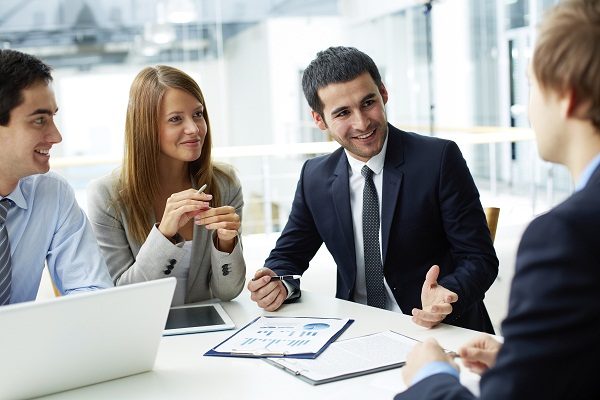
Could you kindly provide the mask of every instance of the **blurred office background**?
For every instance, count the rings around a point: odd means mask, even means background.
[[[496,246],[500,260],[500,275],[486,299],[496,325],[505,314],[509,285],[514,267],[514,256],[521,232],[530,219],[565,198],[573,189],[566,169],[540,161],[527,117],[528,82],[525,74],[540,17],[558,0],[185,0],[0,0],[0,46],[36,54],[54,67],[54,85],[60,109],[57,118],[64,140],[52,151],[52,168],[65,176],[75,188],[85,210],[85,189],[89,181],[118,167],[122,154],[124,121],[129,86],[136,73],[145,65],[166,64],[181,68],[197,79],[205,95],[212,125],[215,158],[234,164],[242,181],[245,199],[243,234],[249,275],[260,267],[286,221],[301,166],[306,159],[330,151],[338,146],[314,126],[300,86],[302,71],[318,51],[333,45],[352,45],[368,53],[378,65],[390,95],[387,110],[388,120],[399,128],[452,139],[458,143],[481,192],[483,205],[501,207]],[[334,294],[335,265],[322,248],[306,275],[304,287]]]

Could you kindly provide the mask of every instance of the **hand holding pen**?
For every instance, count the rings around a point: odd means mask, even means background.
[[[279,281],[287,281],[296,280],[301,278],[301,275],[274,275],[276,276],[271,276],[270,281],[270,282]]]
[[[285,274],[287,275],[272,275],[270,276],[270,280],[267,282],[285,281],[289,281],[296,280],[301,278],[301,275],[291,275]],[[261,278],[257,278],[255,274],[255,278],[251,279],[255,281]],[[266,269],[268,268],[262,268],[264,269],[262,270]],[[265,276],[267,275],[263,275],[261,276]]]
[[[406,363],[402,370],[402,377],[407,386],[411,385],[415,376],[422,367],[432,362],[443,362],[448,364],[457,371],[459,371],[459,367],[455,362],[452,354],[448,354],[439,344],[434,338],[429,338],[413,346],[411,351],[408,353]]]
[[[188,189],[180,192],[174,193],[166,200],[164,211],[158,227],[159,231],[167,238],[171,238],[176,235],[180,228],[189,222],[189,220],[200,212],[209,208],[212,195],[203,193],[207,186],[205,183],[199,190],[192,189]]]
[[[301,275],[283,275],[279,276],[267,267],[257,270],[252,280],[249,281],[247,286],[249,291],[251,292],[251,299],[257,303],[257,305],[267,311],[275,311],[280,307],[288,296],[288,292],[283,282],[295,279],[299,279]]]
[[[209,230],[215,230],[217,234],[215,245],[219,251],[230,253],[234,250],[241,225],[241,219],[237,212],[235,207],[228,205],[206,208],[197,213],[194,217],[194,224],[203,226]]]
[[[495,365],[497,355],[502,345],[489,334],[481,334],[466,343],[459,349],[458,353],[464,366],[471,370],[471,371],[480,375]]]

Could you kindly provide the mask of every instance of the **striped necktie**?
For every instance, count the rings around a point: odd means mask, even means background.
[[[12,271],[11,266],[10,245],[6,225],[7,212],[11,205],[11,201],[8,199],[2,199],[0,202],[0,306],[8,304],[10,302],[11,290],[11,275]]]
[[[363,213],[362,217],[363,225],[363,237],[364,255],[365,275],[367,294],[367,303],[370,306],[386,309],[386,297],[384,285],[384,278],[379,239],[380,223],[378,195],[372,178],[373,172],[366,164],[362,169],[361,173],[365,179],[363,194]]]

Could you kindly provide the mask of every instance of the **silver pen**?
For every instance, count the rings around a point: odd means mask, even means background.
[[[203,193],[206,188],[207,188],[207,184],[202,185],[199,189],[198,188],[197,194],[199,194]]]
[[[277,276],[273,276],[270,278],[270,282],[277,281],[287,281],[291,280],[300,279],[301,277],[301,275],[281,275]]]

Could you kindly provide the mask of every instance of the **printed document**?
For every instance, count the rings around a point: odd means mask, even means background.
[[[312,384],[320,384],[385,370],[400,367],[405,364],[408,353],[418,341],[392,331],[384,331],[379,333],[333,342],[317,359],[304,359],[268,358],[268,362],[283,369]]]
[[[262,356],[276,355],[283,356],[298,354],[317,354],[343,331],[351,321],[351,319],[327,318],[291,317],[274,317],[264,316],[257,319],[242,329],[227,340],[213,349],[216,353],[223,353]]]

